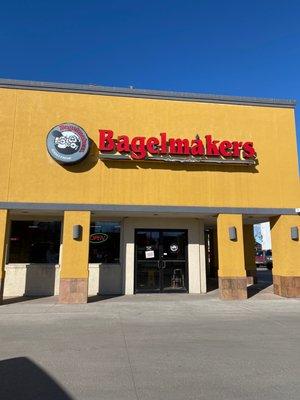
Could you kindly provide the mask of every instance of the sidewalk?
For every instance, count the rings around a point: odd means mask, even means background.
[[[103,400],[167,400],[220,400],[270,400],[299,400],[300,355],[299,351],[300,313],[300,301],[295,299],[269,298],[266,302],[263,292],[245,301],[220,301],[215,291],[205,295],[171,294],[164,295],[156,294],[104,298],[82,305],[59,305],[55,298],[44,298],[0,306],[0,400],[22,399]]]

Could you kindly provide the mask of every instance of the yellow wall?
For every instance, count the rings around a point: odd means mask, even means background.
[[[29,90],[0,89],[0,157],[1,161],[0,178],[0,201],[88,203],[107,204],[137,204],[260,207],[299,207],[300,196],[294,120],[294,110],[285,108],[229,105],[195,102],[145,99],[82,94],[60,93]],[[97,161],[98,132],[100,128],[113,130],[118,134],[156,136],[165,131],[169,137],[194,138],[197,133],[202,137],[209,132],[216,139],[253,141],[260,161],[254,173],[246,167],[220,166],[201,166],[147,162],[107,162]],[[47,154],[45,142],[47,134],[52,127],[63,122],[73,122],[83,127],[95,143],[88,159],[79,165],[67,168],[58,164]]]
[[[65,211],[64,215],[63,236],[62,263],[60,278],[88,278],[88,265],[89,243],[90,221],[90,212],[77,212]],[[81,240],[77,240],[73,239],[73,225],[81,225],[83,229],[82,232],[82,236]]]
[[[0,138],[1,142],[0,151],[0,160],[1,164],[0,169],[0,200],[7,200],[8,191],[9,189],[10,170],[12,155],[14,151],[12,147],[13,146],[15,130],[15,113],[17,105],[17,92],[12,90],[0,91]]]
[[[219,268],[218,273],[219,277],[242,277],[246,276],[245,267],[243,233],[243,223],[241,215],[233,214],[219,214],[217,218],[217,228],[218,246]],[[232,242],[229,238],[229,227],[236,227],[237,235],[237,240]]]
[[[300,220],[299,216],[282,216],[271,219],[271,234],[272,246],[273,268],[273,275],[288,276],[300,276],[300,241],[291,240],[291,227],[297,226],[300,233]]]

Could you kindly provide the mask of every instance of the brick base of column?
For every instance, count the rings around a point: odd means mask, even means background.
[[[257,283],[257,271],[255,270],[246,270],[247,279],[247,283],[248,285],[252,285]]]
[[[0,303],[1,305],[3,301],[4,285],[4,277],[3,277],[1,278],[0,279]]]
[[[247,299],[247,277],[219,277],[219,297],[223,300],[242,300]]]
[[[295,298],[299,298],[300,296],[300,276],[285,276],[273,275],[273,283],[274,293],[280,296],[284,297]]]
[[[60,278],[59,299],[59,303],[66,304],[78,304],[87,303],[88,291],[88,278]]]

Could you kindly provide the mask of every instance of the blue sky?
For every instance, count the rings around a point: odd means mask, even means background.
[[[112,1],[92,0],[3,0],[1,4],[0,23],[0,77],[17,79],[94,84],[152,89],[171,90],[233,95],[280,98],[292,98],[300,101],[300,0],[238,0],[193,0]],[[300,106],[297,112],[297,122],[300,127]],[[298,133],[298,150],[300,146],[300,137]]]

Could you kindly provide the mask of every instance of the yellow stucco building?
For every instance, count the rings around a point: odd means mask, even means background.
[[[247,277],[255,277],[253,223],[271,221],[274,291],[281,296],[300,297],[300,253],[299,232],[300,194],[294,112],[294,101],[204,95],[79,85],[0,80],[0,160],[0,263],[2,295],[39,295],[58,294],[61,303],[84,302],[93,294],[130,294],[142,292],[175,292],[206,293],[207,274],[217,274],[221,299],[243,299],[247,297]]]

